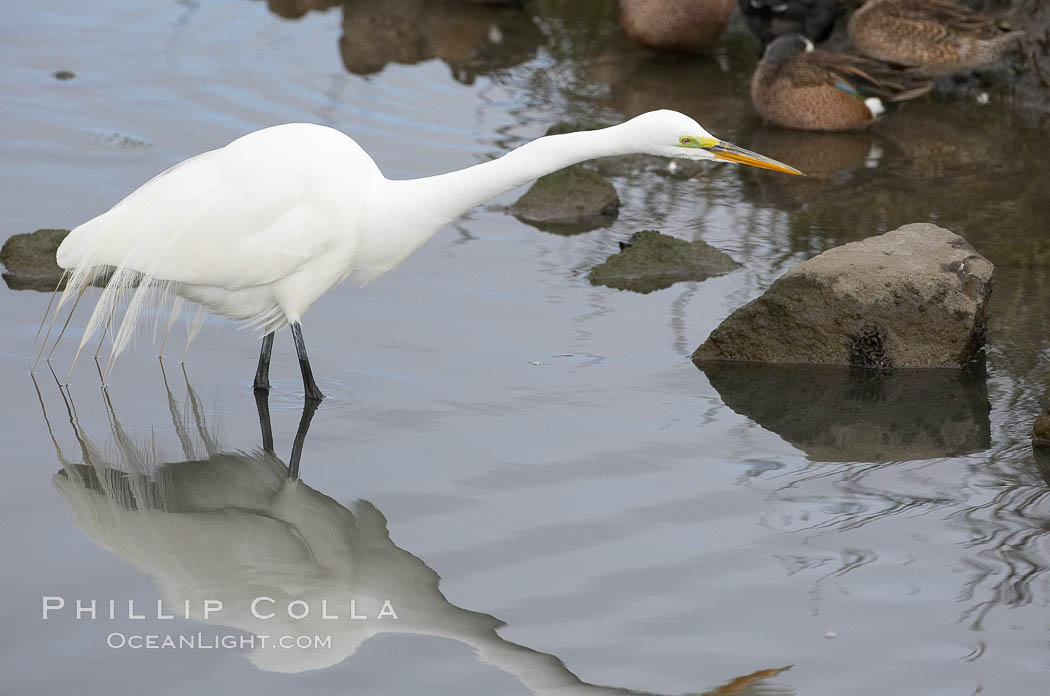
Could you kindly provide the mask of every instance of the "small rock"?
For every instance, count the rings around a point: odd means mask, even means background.
[[[540,178],[519,200],[510,207],[510,212],[523,221],[545,230],[560,233],[575,233],[605,225],[612,221],[618,212],[620,202],[614,186],[603,177],[579,165],[574,165]]]
[[[628,243],[620,242],[620,251],[592,269],[588,278],[593,285],[603,285],[617,289],[646,293],[669,287],[676,282],[687,281],[700,281],[732,271],[740,265],[727,254],[708,245],[704,241],[687,242],[660,233],[654,230],[645,230],[635,234]]]
[[[76,75],[72,71],[66,70],[58,70],[52,73],[52,75],[55,79],[62,81],[73,79]]]
[[[9,238],[0,249],[0,262],[7,268],[3,277],[9,288],[16,290],[30,289],[45,292],[54,292],[63,272],[56,262],[56,250],[69,231],[64,229],[40,229],[32,233],[17,234]]]
[[[1046,448],[1050,448],[1050,408],[1047,408],[1035,421],[1033,429],[1033,444],[1038,447]]]
[[[879,369],[902,367],[959,367],[976,359],[985,341],[988,299],[992,289],[994,267],[960,236],[931,224],[910,224],[879,236],[833,248],[792,268],[757,299],[733,312],[692,355],[695,362],[726,360],[806,364],[836,364]]]

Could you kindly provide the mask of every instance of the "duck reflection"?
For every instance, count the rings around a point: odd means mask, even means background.
[[[764,152],[763,148],[777,153],[806,173],[806,177],[794,177],[798,182],[771,181],[772,177],[753,177],[740,172],[742,194],[754,204],[791,212],[822,205],[825,201],[839,201],[843,196],[871,198],[870,170],[878,166],[884,152],[878,136],[870,131],[832,132],[789,131],[777,128],[763,127],[751,133],[748,140],[752,147]]]
[[[1018,231],[1033,229],[1047,207],[1050,176],[1023,154],[1047,147],[1047,132],[1026,129],[1019,123],[980,119],[970,115],[950,121],[936,103],[910,102],[870,131],[854,133],[801,133],[761,127],[740,138],[758,150],[802,168],[808,177],[761,177],[740,169],[728,170],[740,180],[740,196],[757,207],[789,213],[783,252],[815,255],[835,245],[864,238],[911,222],[929,220],[963,235],[1001,270],[1046,265],[1045,245],[1032,245],[1032,237]],[[951,187],[932,184],[951,180]]]
[[[341,4],[342,0],[266,0],[266,4],[270,12],[285,19],[299,19],[311,11],[324,11]]]
[[[899,173],[917,182],[940,181],[950,176],[953,181],[969,183],[987,176],[991,171],[1004,171],[1017,149],[1025,147],[1016,133],[1009,133],[1004,137],[1003,128],[975,119],[965,121],[945,119],[943,113],[933,105],[918,103],[901,109],[893,115],[892,122],[888,118],[883,129],[889,139],[906,155],[907,168]],[[1004,144],[1004,139],[1014,140],[1010,145]]]
[[[155,581],[166,610],[180,616],[184,606],[201,607],[206,599],[222,601],[223,609],[205,621],[260,635],[331,635],[330,649],[253,649],[247,657],[260,670],[289,673],[328,668],[348,658],[368,639],[380,633],[407,633],[454,639],[472,647],[480,660],[509,673],[535,694],[637,694],[641,692],[584,683],[556,657],[503,639],[497,631],[504,624],[493,616],[455,606],[441,593],[438,574],[422,560],[392,542],[385,517],[372,503],[360,499],[346,506],[304,483],[298,476],[301,454],[316,404],[305,404],[288,465],[275,455],[266,396],[256,398],[263,445],[252,453],[221,449],[187,377],[188,418],[183,418],[165,378],[174,430],[182,447],[181,461],[165,461],[154,445],[138,446],[122,428],[107,394],[103,391],[114,447],[109,457],[84,434],[71,401],[65,401],[83,461],[77,464],[65,456],[48,422],[61,467],[52,480],[65,499],[79,528],[95,543],[124,558]],[[767,682],[783,668],[747,674],[707,693],[714,694],[791,693]],[[284,609],[297,600],[311,608],[308,617],[293,620]],[[339,620],[322,619],[322,600],[329,615],[340,615]],[[259,597],[265,598],[252,612],[250,602]],[[350,619],[351,612],[369,619]]]
[[[389,63],[414,64],[437,58],[442,60],[450,67],[454,80],[471,85],[477,77],[515,66],[534,57],[545,38],[530,16],[521,9],[521,2],[512,0],[387,0],[380,2],[351,0],[268,0],[267,5],[271,12],[284,18],[296,19],[312,11],[322,11],[341,6],[343,18],[339,49],[345,67],[352,74],[367,75],[379,72]]]
[[[385,2],[344,2],[343,7],[343,32],[339,45],[344,65],[349,72],[363,76],[380,71],[389,63],[414,64],[437,57],[450,67],[454,80],[471,85],[477,77],[517,65],[534,57],[545,38],[529,15],[519,8],[490,3],[486,4],[427,0],[389,0]]]
[[[990,447],[989,403],[983,366],[967,370],[898,370],[891,374],[826,366],[773,365],[752,363],[706,362],[700,366],[726,405],[804,451],[812,461],[842,461],[865,462],[919,460],[985,451]]]
[[[799,163],[806,173],[806,178],[818,180],[821,188],[825,189],[828,182],[846,177],[851,172],[869,165],[877,164],[879,155],[875,137],[870,131],[813,133],[783,130],[776,128],[762,128],[751,134],[751,143],[755,146],[775,150],[781,155]]]

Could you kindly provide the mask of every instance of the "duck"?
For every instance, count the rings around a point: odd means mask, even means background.
[[[777,126],[801,130],[834,131],[852,130],[867,127],[886,109],[883,100],[900,101],[921,96],[931,89],[933,83],[908,71],[857,55],[816,49],[812,41],[799,33],[777,38],[769,44],[751,79],[750,92],[755,111],[766,121]]]
[[[829,37],[834,27],[841,5],[840,0],[738,0],[739,9],[749,29],[759,42],[761,54],[776,37],[792,34],[800,34],[815,42],[823,42]]]
[[[861,52],[874,58],[916,68],[929,76],[944,76],[973,69],[998,60],[1011,45],[1026,34],[1022,31],[1010,31],[1003,28],[997,19],[962,6],[953,0],[867,0],[850,18],[847,28],[850,39]]]
[[[626,36],[645,47],[659,51],[702,52],[712,47],[718,40],[735,9],[735,0],[618,0],[621,26]]]

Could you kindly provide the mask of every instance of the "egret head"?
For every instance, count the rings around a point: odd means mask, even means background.
[[[798,175],[803,173],[787,165],[723,141],[712,135],[693,119],[681,113],[669,110],[659,110],[643,114],[623,124],[629,127],[640,146],[639,151],[652,155],[695,160],[717,160],[733,162]]]

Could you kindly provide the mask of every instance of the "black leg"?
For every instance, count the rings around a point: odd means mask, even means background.
[[[306,399],[318,401],[323,400],[324,396],[315,383],[305,346],[303,339],[300,323],[296,322],[291,324],[291,330],[299,361],[303,379]]]
[[[268,453],[273,454],[274,448],[273,437],[269,410],[268,405],[268,391],[257,389],[255,392],[255,396],[263,444],[263,450]]]
[[[267,391],[271,388],[268,379],[269,368],[274,335],[272,332],[267,334],[263,337],[258,366],[254,382],[254,390],[259,391]]]
[[[307,400],[304,404],[303,412],[301,418],[293,444],[292,452],[289,460],[288,469],[289,477],[293,479],[298,479],[299,473],[301,455],[308,429],[315,413],[319,405],[319,400]]]

